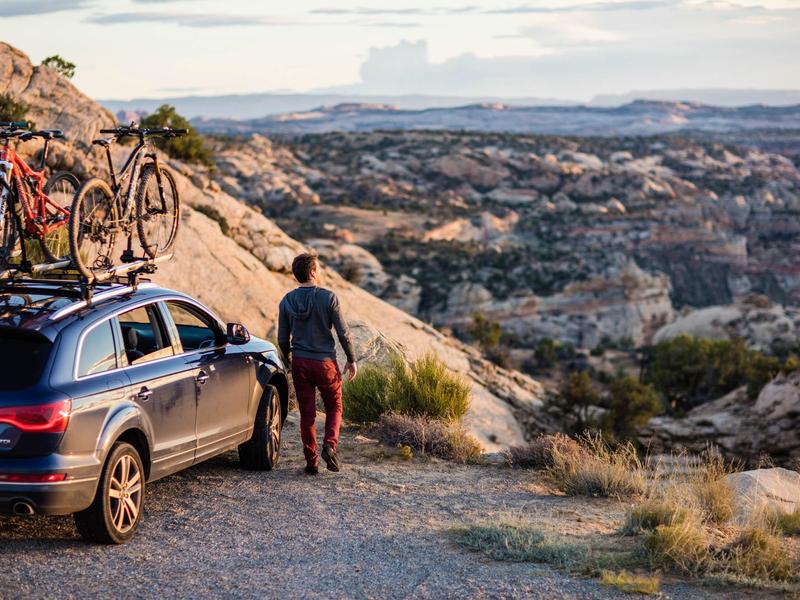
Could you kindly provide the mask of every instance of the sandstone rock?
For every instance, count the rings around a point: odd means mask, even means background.
[[[495,167],[485,166],[473,159],[462,155],[448,155],[439,159],[433,164],[433,168],[444,175],[453,179],[464,180],[477,187],[485,189],[490,189],[495,187],[504,179],[510,176],[510,172],[503,167]]]
[[[734,499],[734,513],[737,521],[745,523],[754,518],[758,518],[761,512],[785,514],[800,511],[800,473],[782,468],[771,468],[769,469],[760,469],[730,474],[726,476],[725,481],[732,490]]]

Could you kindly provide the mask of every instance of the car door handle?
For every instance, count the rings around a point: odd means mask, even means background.
[[[147,401],[153,395],[153,391],[146,387],[142,387],[142,388],[136,395],[137,399],[141,401]]]
[[[209,376],[206,372],[201,370],[198,374],[196,378],[196,382],[201,385],[205,384],[208,380]]]

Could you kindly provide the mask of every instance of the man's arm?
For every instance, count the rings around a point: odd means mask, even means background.
[[[278,331],[278,345],[284,359],[288,364],[290,360],[290,330],[289,317],[282,300],[279,306]]]
[[[340,343],[345,353],[347,360],[347,364],[344,370],[348,372],[348,379],[351,380],[355,378],[357,370],[354,346],[351,339],[349,329],[347,323],[342,314],[338,298],[334,292],[331,299],[332,322],[337,334]]]

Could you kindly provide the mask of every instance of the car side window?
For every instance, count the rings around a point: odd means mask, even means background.
[[[110,321],[105,321],[91,330],[84,338],[79,354],[78,377],[105,372],[117,368],[116,350]]]
[[[122,314],[118,318],[126,355],[130,366],[174,355],[174,351],[155,304],[137,308]]]
[[[213,319],[197,309],[186,304],[167,300],[166,306],[176,326],[179,338],[184,351],[189,351],[207,347],[211,348],[217,345],[219,334],[218,329]]]

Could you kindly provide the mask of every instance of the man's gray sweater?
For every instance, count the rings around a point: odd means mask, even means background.
[[[355,354],[347,324],[342,315],[338,298],[334,292],[315,286],[313,287],[299,287],[285,295],[279,306],[278,343],[284,357],[288,358],[290,353],[292,357],[320,360],[330,359],[336,360],[335,342],[332,333],[332,327],[336,330],[337,336],[349,362],[355,362]]]

